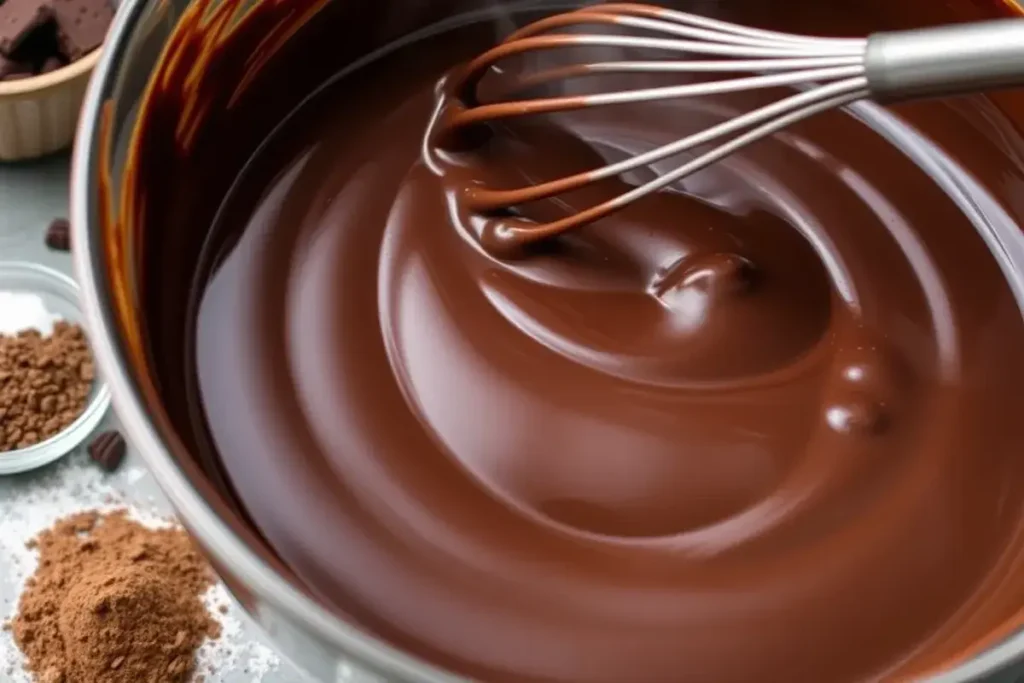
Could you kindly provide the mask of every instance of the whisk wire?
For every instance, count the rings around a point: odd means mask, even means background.
[[[688,151],[780,116],[792,123],[802,119],[793,117],[801,107],[816,107],[821,102],[832,102],[837,99],[862,97],[866,86],[866,78],[856,77],[795,94],[681,139],[627,159],[593,170],[516,190],[497,190],[476,186],[468,188],[465,200],[470,208],[484,212],[540,200],[577,189],[594,182],[610,178]],[[666,175],[630,192],[643,191],[642,196],[663,188],[675,181],[665,181]],[[689,162],[685,168],[695,171],[713,162],[718,157],[705,162],[711,156],[704,154]],[[770,130],[751,139],[758,139],[774,131]],[[756,127],[748,135],[762,131],[763,127]],[[808,116],[820,110],[815,108]]]
[[[746,91],[863,75],[863,66],[851,65],[816,69],[808,69],[794,72],[736,78],[717,81],[631,90],[582,96],[563,96],[517,102],[513,108],[505,104],[485,104],[456,113],[449,124],[456,127],[520,116],[557,112],[564,112],[593,107],[629,103],[638,103]]]
[[[848,104],[863,97],[866,80],[858,78],[824,87],[795,96],[791,99],[803,98],[796,102],[791,102],[789,108],[795,110],[768,121],[680,166],[672,171],[607,201],[561,219],[540,225],[510,225],[505,227],[505,236],[520,244],[527,244],[551,237],[602,218],[646,196],[663,189],[685,177],[714,163],[743,147],[818,113]],[[727,134],[725,127],[732,129],[745,127],[750,124],[741,117],[722,125],[715,138]],[[749,114],[757,114],[758,121],[778,114],[765,112],[766,107]],[[687,140],[691,147],[701,143],[692,141],[716,130],[711,129]],[[575,187],[595,181],[593,175],[601,171],[584,174],[590,176]],[[560,194],[573,188],[560,188],[548,195]],[[662,157],[672,154],[661,154],[665,148],[656,150]],[[526,200],[519,200],[512,204],[523,204]],[[836,94],[827,96],[828,91]],[[564,183],[568,179],[554,183]]]
[[[697,156],[674,170],[605,202],[545,225],[528,225],[518,221],[505,225],[506,234],[520,242],[542,239],[603,217],[634,201],[666,187],[743,146],[816,113],[863,97],[867,87],[863,59],[865,39],[838,39],[795,36],[740,26],[692,15],[626,3],[586,8],[543,19],[516,31],[505,41],[469,63],[454,88],[466,106],[453,112],[447,123],[449,130],[514,117],[568,111],[599,106],[658,101],[777,87],[819,85],[643,154],[593,170],[517,190],[496,190],[477,186],[467,187],[464,198],[471,210],[489,212],[544,199],[548,199],[726,138],[722,145]],[[601,73],[722,74],[730,77],[695,83],[575,96],[560,96],[489,103],[479,103],[475,87],[486,72],[508,58],[528,53],[574,47],[608,47],[710,57],[714,59],[620,60],[555,67],[516,78],[509,97],[552,82]],[[584,25],[604,25],[673,37],[563,33],[549,32]]]
[[[617,15],[605,11],[579,10],[539,21],[512,34],[509,40],[520,40],[547,32],[553,29],[590,24],[603,24],[666,34],[693,40],[752,47],[765,47],[781,50],[790,50],[798,52],[819,51],[826,49],[838,52],[853,52],[861,41],[855,40],[800,37],[796,40],[780,40],[775,36],[763,36],[746,32],[732,32],[700,27],[688,23],[672,22],[644,17]]]
[[[642,61],[612,61],[570,65],[545,69],[533,74],[522,75],[513,85],[507,85],[498,94],[499,98],[517,98],[523,93],[551,83],[603,74],[677,74],[772,73],[805,69],[823,69],[847,66],[862,66],[862,59],[852,57],[841,57],[746,60],[722,60],[700,61],[670,60]]]
[[[542,239],[601,218],[645,196],[658,191],[752,143],[821,112],[870,97],[889,100],[918,96],[931,96],[1024,84],[1024,18],[876,35],[864,38],[802,36],[743,26],[677,11],[633,3],[611,3],[583,8],[537,21],[514,32],[506,41],[474,59],[450,84],[458,103],[447,112],[442,129],[446,140],[461,128],[521,116],[773,88],[796,88],[797,93],[637,156],[590,171],[520,189],[500,190],[474,186],[466,189],[465,200],[475,211],[492,212],[555,196],[708,145],[716,145],[657,178],[563,219],[536,226],[520,219],[497,222],[501,232],[521,242]],[[525,73],[503,79],[481,102],[477,89],[483,76],[509,58],[536,52],[580,47],[642,50],[643,59],[623,59],[545,67],[527,61]],[[541,85],[598,74],[703,74],[712,76],[699,82],[580,95],[544,97],[529,91]],[[612,28],[627,33],[581,33],[572,29],[586,26]],[[650,59],[650,52],[665,54],[666,59]]]
[[[838,56],[836,57],[790,58],[751,60],[691,61],[658,60],[650,61],[610,61],[576,66],[585,66],[588,71],[601,72],[631,71],[638,72],[671,73],[753,72],[826,68],[844,66],[854,66],[863,67],[863,60],[856,56]]]
[[[600,6],[602,11],[657,18],[699,28],[703,28],[728,34],[761,38],[773,41],[795,43],[826,43],[834,44],[863,42],[863,38],[846,38],[824,37],[791,34],[735,24],[698,15],[633,3],[608,3]]]
[[[630,48],[698,55],[708,55],[743,58],[777,58],[784,59],[844,57],[862,61],[863,43],[859,47],[825,52],[811,48],[795,50],[784,47],[754,47],[734,44],[633,36],[559,34],[555,35],[531,35],[505,42],[486,52],[471,62],[465,70],[457,85],[457,93],[468,101],[475,102],[476,95],[473,91],[483,74],[496,64],[510,57],[540,50],[564,49],[570,47],[595,47]]]

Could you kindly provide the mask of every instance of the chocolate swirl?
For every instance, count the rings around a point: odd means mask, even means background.
[[[635,154],[758,105],[761,95],[617,109],[509,124],[472,148],[453,153],[433,148],[428,122],[444,101],[443,72],[480,49],[490,34],[471,26],[405,46],[336,81],[294,114],[260,150],[221,207],[198,309],[195,340],[201,400],[216,450],[245,508],[275,550],[326,602],[384,638],[460,673],[492,681],[846,681],[914,674],[946,663],[1002,627],[1024,602],[1022,567],[1019,416],[1024,405],[1024,326],[1013,288],[1019,284],[1024,167],[973,124],[980,117],[1017,145],[1021,138],[985,100],[919,106],[896,117],[875,107],[823,115],[595,224],[508,256],[491,248],[487,217],[467,213],[457,199],[469,183],[514,187]],[[629,177],[521,211],[529,219],[575,210],[641,179]],[[922,168],[904,152],[929,146],[904,120],[950,151],[928,150],[934,167]]]

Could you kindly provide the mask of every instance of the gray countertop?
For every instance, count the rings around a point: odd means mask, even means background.
[[[23,475],[0,477],[0,622],[14,613],[21,584],[34,567],[34,559],[23,543],[59,516],[83,508],[128,505],[143,517],[170,515],[170,507],[136,453],[131,451],[121,468],[114,475],[106,475],[90,463],[82,448],[54,464]],[[55,217],[68,215],[68,157],[62,155],[35,162],[18,164],[0,164],[0,261],[21,260],[34,262],[71,274],[71,259],[69,254],[50,250],[42,242],[47,224]],[[227,605],[226,615],[214,609],[214,615],[223,622],[224,637],[200,650],[198,671],[208,683],[296,683],[305,677],[278,656],[243,612],[230,598],[221,585],[211,591],[210,603]],[[0,679],[8,683],[27,683],[31,680],[20,667],[20,657],[8,633],[0,630]],[[116,417],[109,413],[100,429],[116,427]]]

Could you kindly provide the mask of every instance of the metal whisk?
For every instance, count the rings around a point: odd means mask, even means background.
[[[813,115],[866,98],[887,102],[1024,86],[1024,17],[899,32],[879,33],[866,38],[834,38],[793,35],[742,26],[654,6],[618,3],[591,6],[546,18],[526,26],[467,65],[451,87],[461,106],[446,123],[449,131],[512,117],[787,86],[795,89],[794,94],[654,150],[593,170],[513,191],[471,187],[464,198],[472,211],[493,212],[558,195],[705,145],[715,145],[670,172],[600,204],[551,223],[504,222],[505,237],[521,244],[549,237],[600,218],[665,187],[762,138]],[[538,71],[520,78],[519,85],[533,86],[591,74],[632,73],[719,74],[725,76],[698,83],[578,96],[549,97],[481,104],[475,92],[482,77],[508,57],[525,53],[574,46],[600,46],[664,51],[682,58],[645,61],[633,60],[584,63]],[[565,33],[556,30],[581,25],[604,25],[653,35],[621,35]]]

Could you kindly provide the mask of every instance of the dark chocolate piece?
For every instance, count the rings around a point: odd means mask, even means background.
[[[70,224],[67,218],[54,218],[48,227],[45,236],[45,243],[50,249],[62,251],[69,251],[71,246],[70,233]]]
[[[33,75],[34,70],[31,63],[13,60],[0,55],[0,81],[10,81],[23,79]]]
[[[10,57],[27,38],[33,34],[36,29],[53,19],[53,8],[48,0],[6,0],[0,7],[0,53]]]
[[[115,429],[98,434],[92,441],[88,447],[88,452],[91,459],[107,472],[112,472],[118,468],[126,454],[127,444],[121,433]]]
[[[55,56],[51,56],[44,61],[39,69],[40,73],[49,73],[63,67],[66,63],[59,57]]]
[[[57,29],[55,20],[51,19],[36,27],[19,43],[17,48],[7,57],[24,65],[23,71],[37,74],[41,72],[41,67],[47,59],[59,55],[59,47],[57,37]]]
[[[76,60],[100,46],[104,40],[114,15],[113,9],[107,0],[53,0],[53,8],[56,19],[61,52],[70,60]]]

